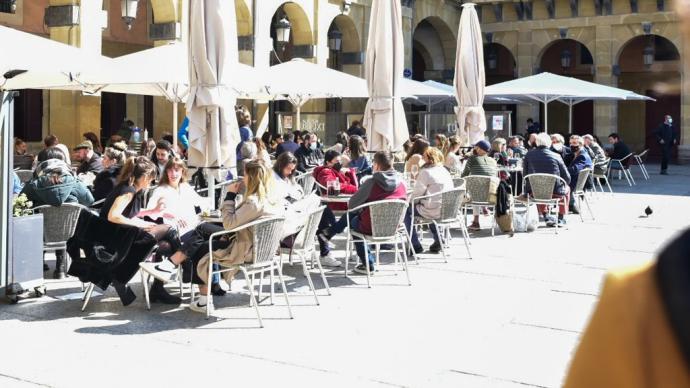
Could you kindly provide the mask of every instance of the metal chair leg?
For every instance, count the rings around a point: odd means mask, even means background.
[[[254,292],[254,288],[252,279],[253,275],[250,277],[245,269],[241,266],[241,270],[243,273],[247,282],[250,283],[249,289],[250,295],[250,306],[254,307],[260,327],[262,328],[264,327],[262,319],[260,314],[258,304]]]
[[[303,272],[308,282],[309,286],[313,293],[315,299],[316,305],[320,305],[315,287],[311,278],[310,274],[307,269],[307,267],[306,260],[302,259],[302,264]]]
[[[294,319],[293,313],[292,312],[286,285],[285,284],[282,272],[282,268],[278,267],[277,267],[279,282],[280,280],[282,290],[285,298],[286,304],[287,305],[290,319]]]
[[[149,283],[149,281],[148,283],[149,278],[144,270],[140,270],[143,288],[147,310],[151,310],[150,302],[149,289],[148,287]]]
[[[325,273],[322,266],[319,259],[318,261],[317,259],[317,265],[321,275],[321,277],[327,291],[328,295],[332,295],[330,289],[328,282],[326,278]],[[312,252],[312,261],[313,261],[316,254],[316,252]]]
[[[89,302],[93,291],[94,285],[92,282],[87,289],[86,293],[84,297],[84,302],[82,306],[81,311],[84,312]]]
[[[403,262],[404,270],[406,274],[408,282],[408,285],[412,285],[410,277],[408,263],[408,259],[407,254],[404,248],[404,240],[401,239],[400,243],[403,247],[402,252],[403,257],[402,262]],[[396,245],[397,247],[397,242]]]

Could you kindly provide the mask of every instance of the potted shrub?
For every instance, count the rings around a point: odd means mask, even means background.
[[[43,214],[34,214],[32,210],[33,204],[25,195],[21,194],[13,199],[13,207],[11,249],[11,254],[8,265],[8,279],[7,294],[11,302],[16,303],[20,295],[32,289],[36,292],[36,296],[42,296],[45,292],[43,273]]]

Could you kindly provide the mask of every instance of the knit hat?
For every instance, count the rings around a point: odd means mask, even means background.
[[[488,152],[491,148],[491,146],[489,142],[485,140],[480,140],[473,146],[478,147],[486,152]]]
[[[84,141],[73,148],[73,151],[76,151],[82,149],[86,149],[93,150],[93,146],[91,141],[87,140]]]

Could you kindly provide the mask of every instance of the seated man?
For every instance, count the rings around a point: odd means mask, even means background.
[[[327,187],[328,183],[335,180],[339,181],[341,194],[354,194],[357,190],[357,181],[354,172],[348,168],[344,174],[341,162],[341,154],[334,150],[328,150],[325,155],[323,166],[316,167],[313,172],[314,179],[322,186]],[[325,210],[319,226],[319,231],[322,231],[332,225],[336,222],[333,211],[340,211],[347,210],[347,205],[343,203],[331,203]],[[340,266],[341,262],[333,258],[330,253],[329,243],[320,239],[320,258],[322,265],[329,266]]]
[[[526,155],[527,151],[523,145],[523,139],[518,136],[512,136],[509,141],[509,149],[512,153],[512,157],[518,158],[522,158]]]
[[[523,176],[538,173],[557,175],[564,179],[567,184],[570,184],[571,177],[562,159],[559,155],[548,149],[551,145],[551,139],[547,133],[540,133],[536,138],[536,148],[529,151],[524,159],[523,166]],[[538,205],[539,212],[544,216],[547,226],[564,225],[566,222],[564,218],[567,209],[563,203],[560,203],[558,221],[552,218],[547,216],[547,205]],[[559,180],[554,187],[553,198],[565,198],[566,203],[569,203],[569,187],[565,185]],[[526,187],[528,194],[531,188]]]
[[[298,160],[297,170],[301,172],[305,172],[319,166],[324,155],[321,150],[318,149],[318,145],[317,136],[308,132],[302,136],[303,140],[299,148],[294,153],[294,155]]]
[[[571,177],[570,188],[571,193],[575,190],[577,183],[579,172],[585,169],[593,167],[592,161],[588,153],[584,147],[584,141],[579,135],[574,135],[570,137],[570,149],[573,156],[571,162],[568,167],[568,171]],[[579,214],[579,209],[577,209],[575,196],[571,194],[569,205],[570,211],[576,214]]]
[[[617,133],[613,133],[608,136],[608,141],[613,147],[610,157],[613,159],[619,160],[624,158],[630,154],[631,152],[628,146],[622,141]],[[612,169],[620,169],[620,165],[616,163],[611,166]],[[630,158],[624,162],[624,166],[627,167],[631,160]]]
[[[99,174],[103,169],[101,157],[93,151],[93,144],[88,140],[85,141],[76,146],[73,150],[75,153],[76,160],[80,162],[80,164],[77,170],[77,175],[91,173],[95,175]]]
[[[606,167],[607,157],[605,152],[603,148],[597,143],[592,135],[588,134],[583,137],[584,145],[587,150],[592,161],[594,168],[594,174],[601,175],[606,175]]]
[[[407,199],[407,190],[401,175],[393,169],[391,156],[384,152],[377,152],[373,158],[373,176],[365,181],[360,188],[349,201],[349,208],[352,209],[364,204],[385,199]],[[343,215],[338,222],[319,233],[319,239],[327,241],[336,235],[343,232],[347,226],[348,219],[352,230],[365,234],[371,234],[371,220],[368,208],[358,214],[350,213]],[[370,272],[373,273],[375,259],[364,243],[356,242],[355,247],[361,263],[353,270],[358,273],[367,274],[365,264],[368,262]]]
[[[461,175],[463,177],[473,175],[497,177],[497,161],[487,155],[491,147],[489,143],[485,140],[481,140],[475,144],[472,155],[468,160]],[[481,210],[481,206],[475,206],[473,209],[473,221],[468,229],[471,230],[476,231],[480,230],[479,217]]]

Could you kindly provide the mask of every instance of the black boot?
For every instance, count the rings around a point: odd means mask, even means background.
[[[164,287],[164,283],[159,280],[154,280],[150,290],[149,295],[150,302],[154,303],[159,302],[165,304],[174,305],[178,305],[181,303],[181,299],[178,297],[170,295]]]
[[[222,296],[226,295],[226,291],[222,289],[219,283],[214,283],[212,286],[211,293],[212,295],[217,296]]]
[[[63,279],[66,277],[65,270],[65,262],[64,253],[62,252],[56,252],[56,268],[53,274],[53,279]]]
[[[123,306],[127,306],[131,304],[136,298],[136,296],[133,292],[129,286],[116,281],[113,281],[112,285],[115,289],[123,305]]]

